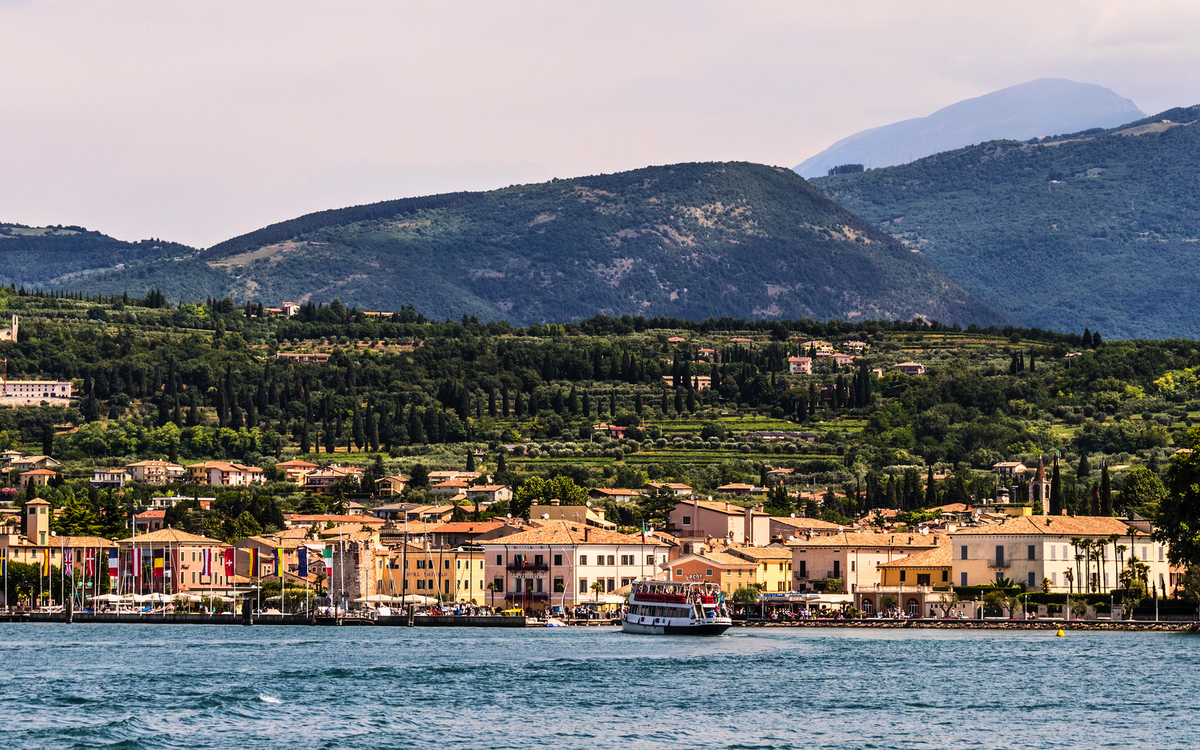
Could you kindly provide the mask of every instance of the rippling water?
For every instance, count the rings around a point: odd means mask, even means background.
[[[12,747],[259,748],[471,747],[478,748],[736,747],[943,748],[1193,747],[1200,696],[1200,637],[1179,634],[1073,632],[1060,639],[1051,632],[738,629],[714,639],[627,636],[613,629],[547,629],[525,630],[196,626],[40,625],[0,625],[4,668],[0,680],[5,745]]]

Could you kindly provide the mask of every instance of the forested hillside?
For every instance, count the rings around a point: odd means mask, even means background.
[[[218,300],[172,307],[158,294],[142,299],[30,295],[2,288],[0,310],[22,314],[21,342],[3,344],[11,377],[71,378],[80,397],[73,405],[0,410],[0,448],[56,455],[69,485],[37,489],[56,504],[103,502],[86,484],[92,468],[153,457],[188,462],[216,458],[261,465],[275,481],[264,487],[220,492],[222,510],[197,527],[227,539],[252,525],[235,520],[245,510],[264,528],[277,524],[279,509],[323,510],[347,495],[370,494],[384,471],[415,477],[408,499],[431,500],[418,477],[429,468],[488,467],[496,480],[519,488],[532,478],[566,477],[580,487],[641,487],[648,479],[686,482],[706,496],[730,481],[765,485],[767,468],[791,468],[781,482],[793,491],[767,497],[770,512],[820,514],[837,521],[883,506],[915,513],[922,507],[994,496],[994,462],[1063,455],[1054,503],[1088,512],[1092,488],[1108,465],[1104,509],[1151,503],[1152,496],[1129,494],[1126,471],[1160,470],[1173,450],[1191,444],[1187,429],[1200,417],[1200,345],[1193,341],[1123,342],[1021,329],[959,329],[917,321],[851,324],[815,322],[609,318],[515,328],[506,323],[430,322],[408,309],[380,321],[344,305],[306,305],[294,320],[263,316],[260,307]],[[370,466],[367,478],[328,497],[308,495],[281,481],[274,462],[294,457]],[[661,516],[671,504],[651,495],[636,503],[610,503],[610,517],[625,525]],[[839,367],[833,358],[817,358],[812,375],[790,373],[787,357],[812,354],[818,342],[858,358]],[[274,356],[280,352],[326,352],[324,364],[300,364]],[[893,365],[913,359],[927,367],[925,375],[903,376]],[[781,440],[762,440],[763,431],[785,431]],[[619,439],[603,423],[628,427]],[[128,493],[163,490],[133,486]]]
[[[1200,106],[1172,110],[1125,126],[1027,142],[997,141],[936,155],[905,165],[817,179],[813,183],[847,208],[883,228],[953,278],[1025,324],[1061,330],[1100,328],[1113,337],[1200,337],[1200,210],[1196,176],[1200,169]]]
[[[470,314],[486,320],[508,319],[516,323],[576,321],[598,314],[664,315],[697,319],[717,316],[862,320],[928,318],[945,322],[1003,324],[1009,320],[883,233],[821,195],[790,170],[742,163],[676,165],[512,187],[486,193],[462,193],[396,201],[311,214],[224,242],[202,253],[203,263],[167,261],[90,278],[85,289],[117,294],[161,288],[171,299],[194,299],[196,290],[223,276],[232,297],[276,304],[285,300],[329,302],[335,298],[365,309],[397,310],[406,302],[435,319]]]
[[[194,249],[175,243],[152,239],[135,242],[126,242],[77,226],[31,227],[19,224],[0,223],[0,284],[35,287],[84,286],[88,277],[96,273],[115,269],[119,264],[133,270],[136,266],[164,259],[185,257],[195,253]]]

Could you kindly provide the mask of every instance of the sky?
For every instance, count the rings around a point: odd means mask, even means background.
[[[852,132],[930,113],[957,101],[1042,77],[1060,77],[1109,87],[1150,114],[1200,101],[1200,2],[927,2],[785,1],[438,2],[166,1],[43,2],[0,0],[0,222],[82,225],[122,239],[161,238],[203,247],[272,223],[317,210],[439,192],[473,190],[687,161],[743,160],[791,167]]]

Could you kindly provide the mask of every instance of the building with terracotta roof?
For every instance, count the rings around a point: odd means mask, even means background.
[[[131,480],[147,484],[159,485],[172,484],[183,481],[185,474],[185,470],[183,466],[166,461],[158,460],[147,460],[127,464],[125,469]]]
[[[521,532],[529,528],[519,524],[512,524],[502,519],[493,519],[485,521],[466,521],[441,524],[433,528],[431,535],[431,543],[434,548],[478,545],[482,542]]]
[[[47,455],[38,455],[34,456],[22,456],[13,458],[8,464],[7,470],[17,469],[23,472],[38,469],[49,469],[61,466],[61,462]]]
[[[538,528],[480,543],[485,553],[486,580],[494,586],[507,604],[531,610],[543,610],[550,606],[572,607],[589,602],[605,602],[608,595],[642,577],[658,577],[659,567],[667,562],[667,546],[652,536],[630,535],[564,520],[544,521]],[[598,583],[604,594],[592,589]]]
[[[452,478],[441,483],[431,486],[430,490],[431,494],[448,495],[452,496],[460,494],[464,494],[469,486],[467,482],[458,478]]]
[[[387,522],[383,519],[371,516],[326,514],[311,514],[283,513],[285,528],[296,528],[320,529],[330,525],[337,525],[349,523],[355,523],[376,528],[383,526]]]
[[[233,586],[234,582],[224,573],[223,552],[230,546],[219,540],[189,533],[167,527],[147,534],[141,534],[118,541],[120,587],[121,593],[161,593],[174,594],[190,592],[207,593],[210,588],[225,590]],[[210,560],[209,575],[204,574],[205,556],[206,550]],[[163,564],[160,569],[154,565],[155,558],[162,558]],[[142,560],[140,567],[136,565],[135,549]]]
[[[886,534],[866,532],[842,532],[836,534],[795,541],[787,544],[793,553],[793,591],[823,590],[831,580],[842,580],[845,593],[851,593],[864,588],[872,588],[881,582],[880,565],[926,550],[940,543],[945,544],[946,540],[936,534]]]
[[[483,503],[507,502],[511,500],[513,495],[512,490],[508,485],[502,485],[489,484],[485,485],[478,485],[467,488],[465,492],[468,501]]]
[[[186,467],[188,481],[201,484],[229,486],[243,486],[256,483],[260,484],[264,482],[265,478],[261,468],[234,463],[219,461],[211,461],[194,464]]]
[[[135,530],[139,533],[147,533],[160,530],[165,527],[165,517],[166,511],[162,509],[152,509],[135,514],[134,518]]]
[[[782,542],[803,537],[821,536],[839,534],[843,528],[837,524],[814,518],[803,518],[777,517],[771,516],[769,520],[769,540]]]
[[[893,366],[892,369],[897,371],[904,375],[915,376],[919,376],[925,374],[925,368],[922,364],[911,361],[900,363]]]
[[[308,473],[316,470],[319,468],[317,464],[297,459],[275,463],[275,468],[284,473],[284,480],[300,485],[304,484],[304,478]]]
[[[758,583],[757,571],[758,563],[725,552],[717,551],[704,551],[684,555],[662,566],[669,571],[670,580],[712,583],[718,585],[728,596],[739,588]]]
[[[812,374],[812,359],[809,357],[789,357],[787,360],[790,374]]]
[[[956,585],[985,585],[1001,577],[1023,585],[1029,590],[1040,589],[1047,578],[1051,592],[1106,592],[1120,587],[1119,572],[1133,555],[1150,568],[1149,583],[1159,592],[1169,591],[1170,570],[1167,547],[1152,540],[1144,529],[1137,528],[1132,520],[1116,517],[1031,515],[1011,518],[997,524],[959,529],[948,532],[953,548],[953,578]],[[1100,544],[1104,558],[1099,564],[1076,545],[1076,539]]]
[[[392,475],[376,481],[376,493],[381,496],[393,497],[401,495],[409,483],[410,479],[401,475]]]
[[[592,508],[588,505],[563,505],[556,499],[552,499],[547,505],[532,505],[529,512],[529,519],[532,525],[543,525],[547,521],[564,521],[598,528],[615,529],[617,525],[606,519],[606,511],[601,508]]]
[[[730,547],[725,550],[728,554],[756,564],[756,582],[763,587],[763,591],[772,592],[784,592],[791,591],[792,579],[792,552],[790,548],[775,546],[765,547]]]
[[[88,484],[94,488],[121,488],[130,480],[130,476],[125,469],[107,468],[94,468],[92,478]]]
[[[27,489],[32,486],[46,486],[58,473],[47,469],[35,469],[23,472],[19,476],[22,489]]]
[[[766,545],[770,539],[770,517],[762,511],[762,506],[744,507],[725,502],[702,501],[694,497],[689,501],[679,501],[669,515],[668,532],[680,538],[686,552],[689,548],[686,540],[716,538],[732,545]]]
[[[604,499],[613,500],[619,502],[629,502],[641,496],[641,490],[623,488],[595,488],[588,491],[588,495],[593,499]]]
[[[882,598],[889,595],[895,597],[896,607],[910,616],[938,617],[943,594],[950,595],[952,569],[950,544],[940,544],[930,549],[890,562],[879,565],[881,581],[873,587],[857,587],[854,593],[854,606],[869,615],[883,609]]]

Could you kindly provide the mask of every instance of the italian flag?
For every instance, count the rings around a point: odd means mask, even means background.
[[[332,575],[332,548],[327,546],[323,551],[322,555],[327,571],[327,575]]]

